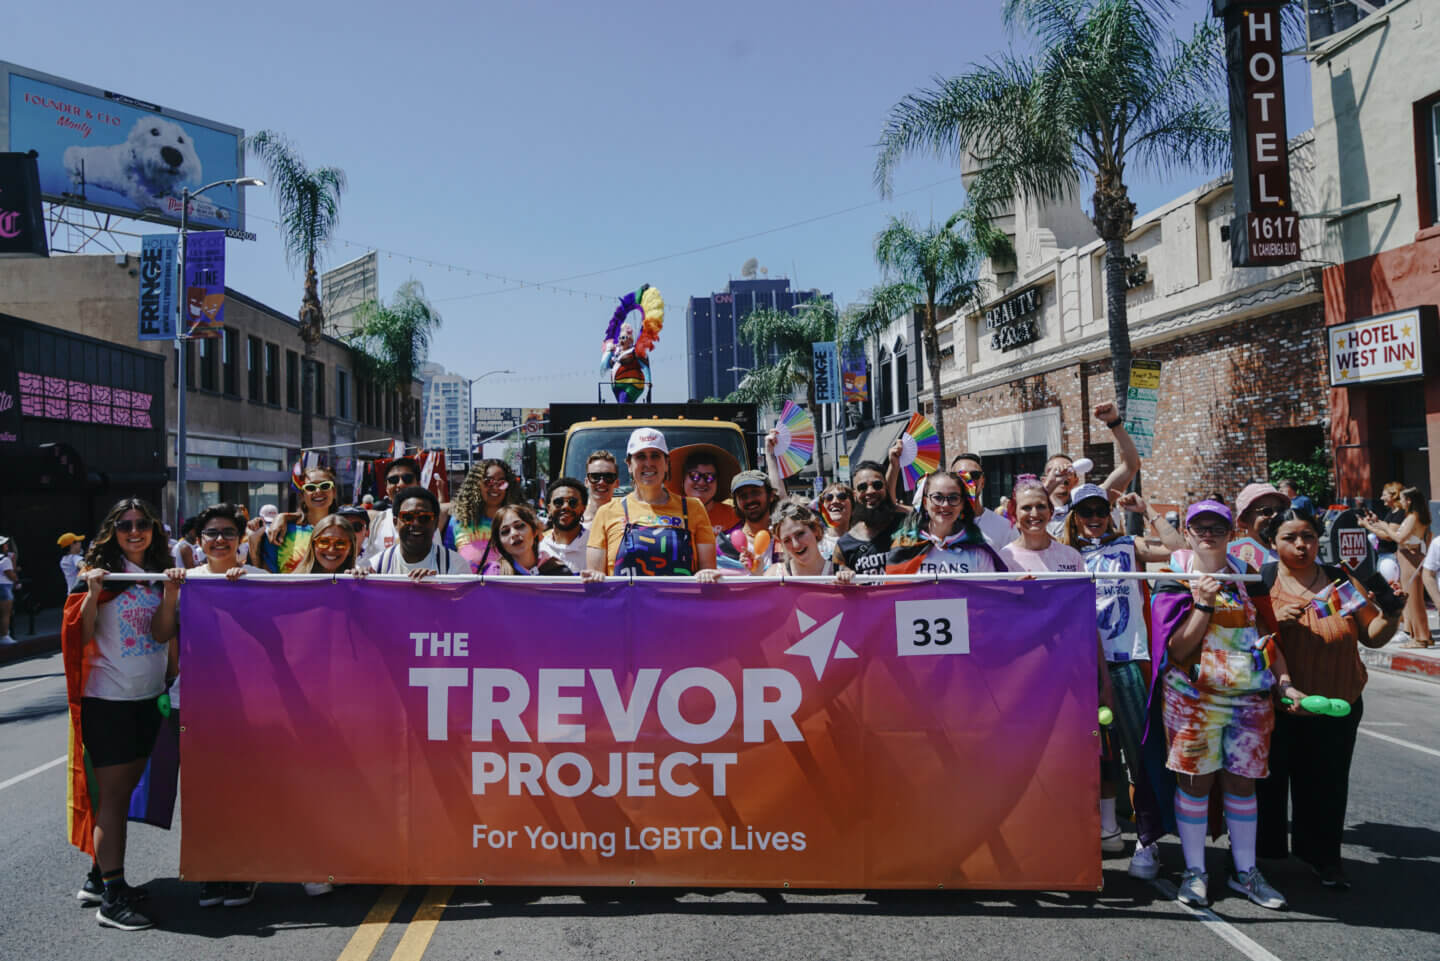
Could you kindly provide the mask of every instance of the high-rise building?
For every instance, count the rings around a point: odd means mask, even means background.
[[[466,436],[469,424],[468,407],[468,383],[465,377],[449,373],[440,364],[428,363],[421,367],[420,375],[423,385],[423,446],[428,449],[445,448],[447,464],[456,468],[469,464],[469,446]]]
[[[747,371],[755,366],[754,351],[747,345],[739,342],[737,334],[745,318],[755,309],[768,308],[792,312],[798,304],[823,296],[817,289],[792,291],[787,278],[731,279],[724,290],[705,297],[691,297],[687,306],[687,325],[690,349],[688,372],[689,396],[697,401],[712,397],[724,398],[734,390]]]

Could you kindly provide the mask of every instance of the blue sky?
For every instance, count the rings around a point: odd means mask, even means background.
[[[279,131],[292,139],[309,164],[341,166],[350,179],[328,267],[379,247],[382,295],[412,277],[419,280],[444,317],[431,358],[468,377],[499,367],[518,371],[476,385],[477,406],[526,406],[593,398],[600,339],[618,296],[648,281],[667,298],[666,324],[654,357],[658,400],[685,399],[685,300],[721,288],[749,256],[801,288],[818,287],[848,304],[879,281],[870,243],[890,215],[943,218],[964,202],[956,170],[943,162],[915,158],[899,168],[894,200],[881,202],[871,183],[875,143],[888,109],[909,91],[989,57],[1007,44],[995,3],[732,3],[508,4],[325,2],[187,6],[179,17],[79,0],[71,4],[24,4],[11,11],[1,59],[245,129]],[[298,307],[302,277],[285,263],[267,190],[251,189],[248,202],[256,243],[229,242],[228,284],[284,311]],[[1165,179],[1137,176],[1131,190],[1143,212],[1215,175],[1199,170]],[[1291,135],[1310,125],[1309,76],[1298,59],[1286,71]],[[1205,15],[1207,0],[1185,0],[1179,22]],[[589,292],[590,297],[516,284],[518,279]],[[677,257],[672,255],[767,231],[763,236]]]

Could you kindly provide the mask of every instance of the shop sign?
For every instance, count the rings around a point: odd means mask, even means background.
[[[1153,454],[1155,424],[1157,417],[1161,365],[1159,361],[1133,360],[1131,368],[1127,394],[1125,431],[1130,434],[1141,457],[1147,457]]]
[[[1326,329],[1329,358],[1330,386],[1348,386],[1417,379],[1424,375],[1421,335],[1422,313],[1420,307],[1332,326]]]
[[[1346,528],[1338,531],[1337,544],[1340,563],[1345,565],[1353,570],[1358,569],[1368,556],[1369,548],[1366,532],[1359,528]]]
[[[835,341],[812,342],[812,380],[815,402],[819,404],[839,403],[841,400],[839,355]]]
[[[1034,316],[1041,306],[1041,287],[1030,287],[984,311],[986,329],[991,332],[991,350],[1008,351],[1040,339]]]
[[[139,260],[138,340],[170,340],[175,337],[178,236],[174,234],[143,235]]]

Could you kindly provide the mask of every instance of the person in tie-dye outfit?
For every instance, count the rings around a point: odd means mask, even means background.
[[[1153,617],[1156,639],[1164,656],[1159,668],[1164,724],[1168,742],[1167,767],[1177,774],[1175,813],[1186,865],[1178,890],[1178,899],[1200,907],[1209,903],[1205,848],[1210,792],[1218,775],[1223,789],[1225,816],[1235,870],[1227,884],[1264,908],[1284,909],[1287,901],[1261,875],[1255,864],[1257,806],[1254,781],[1267,775],[1270,736],[1275,722],[1270,690],[1278,685],[1283,695],[1298,702],[1303,696],[1290,681],[1284,660],[1272,636],[1259,636],[1256,605],[1243,583],[1205,576],[1192,580],[1165,580],[1156,584]],[[1250,568],[1226,554],[1233,521],[1230,511],[1220,502],[1205,500],[1191,505],[1186,514],[1185,535],[1191,549],[1174,552],[1170,567],[1177,572],[1208,575],[1246,573]]]

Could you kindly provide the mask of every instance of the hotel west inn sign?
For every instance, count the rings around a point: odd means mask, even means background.
[[[1327,328],[1330,380],[1331,386],[1355,386],[1420,378],[1424,375],[1421,345],[1422,311],[1417,307],[1408,310],[1367,318]]]

